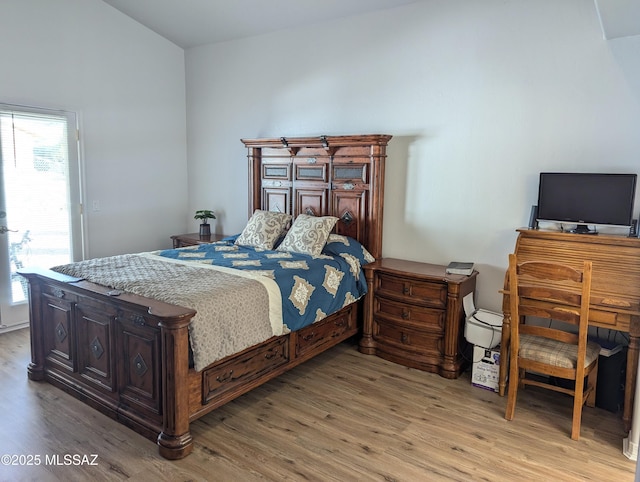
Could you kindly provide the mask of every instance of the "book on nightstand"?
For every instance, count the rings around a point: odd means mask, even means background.
[[[474,263],[470,262],[459,262],[453,261],[448,264],[446,271],[447,274],[470,275],[473,273]]]

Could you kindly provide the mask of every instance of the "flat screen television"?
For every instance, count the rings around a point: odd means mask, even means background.
[[[537,219],[541,221],[549,221],[577,225],[570,232],[587,234],[598,232],[594,229],[590,229],[589,225],[614,226],[631,226],[633,218],[633,212],[637,174],[576,173],[540,172]]]

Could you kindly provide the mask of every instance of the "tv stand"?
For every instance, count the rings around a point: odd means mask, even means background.
[[[631,423],[640,345],[640,239],[601,233],[597,236],[586,236],[557,231],[520,229],[514,252],[520,262],[536,260],[564,263],[580,268],[584,260],[592,261],[593,267],[589,325],[628,333],[629,339],[626,373],[623,419],[626,431],[630,429]],[[509,279],[505,274],[503,303],[504,321],[502,329],[501,360],[508,360],[508,351],[511,320],[509,310]],[[508,363],[501,363],[500,368],[499,392],[502,397],[505,391],[507,370]]]
[[[594,235],[598,234],[598,231],[594,229],[595,230],[590,230],[587,224],[578,224],[575,228],[567,231],[566,232],[574,234],[589,234]]]

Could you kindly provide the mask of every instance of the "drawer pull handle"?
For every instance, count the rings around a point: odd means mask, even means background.
[[[402,315],[401,315],[403,319],[407,320],[410,316],[410,312],[406,310],[403,310]]]
[[[308,341],[312,339],[316,336],[315,332],[311,332],[311,333],[305,336],[303,336],[303,339],[304,341]]]
[[[403,294],[405,295],[409,295],[411,291],[410,288],[411,287],[405,286],[403,289]]]
[[[216,379],[219,383],[224,383],[229,381],[232,379],[233,371],[232,369],[230,372],[217,376]]]
[[[629,308],[631,307],[631,304],[627,301],[608,298],[603,298],[602,300],[602,304],[605,305],[622,307]]]
[[[274,358],[279,355],[279,351],[276,347],[276,349],[271,351],[270,352],[265,354],[265,358],[269,360],[273,359]]]
[[[409,339],[409,337],[406,333],[402,333],[401,336],[401,342],[404,344],[408,343]]]

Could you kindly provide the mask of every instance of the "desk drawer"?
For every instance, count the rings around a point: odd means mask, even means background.
[[[590,323],[606,327],[610,327],[617,330],[628,331],[631,317],[629,314],[612,312],[613,311],[607,311],[595,309],[590,309],[589,316]]]

